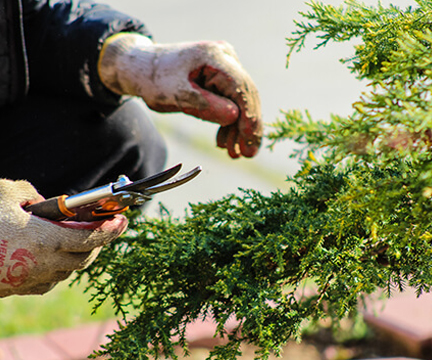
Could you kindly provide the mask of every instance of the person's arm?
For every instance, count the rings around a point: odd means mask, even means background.
[[[180,111],[221,125],[217,138],[217,145],[228,150],[229,155],[233,158],[255,156],[260,146],[263,133],[259,95],[253,81],[241,65],[232,47],[224,42],[200,42],[185,44],[153,44],[150,35],[140,21],[100,4],[96,4],[88,0],[51,1],[43,0],[25,0],[29,5],[24,7],[25,17],[24,24],[30,71],[30,91],[42,91],[69,96],[87,96],[95,101],[114,104],[118,103],[122,95],[134,95],[142,97],[149,107],[160,112]],[[121,78],[120,88],[114,83]]]
[[[228,150],[229,155],[233,158],[255,156],[260,145],[263,130],[259,95],[256,86],[239,61],[235,52],[230,44],[220,41],[210,41],[168,44],[155,44],[147,37],[140,34],[128,33],[121,33],[112,36],[105,41],[100,57],[98,70],[102,81],[110,90],[120,95],[125,94],[142,97],[151,109],[161,112],[173,112],[180,111],[208,121],[215,122],[221,126],[217,138],[217,145]]]
[[[149,37],[150,35],[143,23],[139,20],[115,10],[106,5],[87,0],[23,0],[24,22],[25,39],[29,64],[30,82],[30,92],[45,92],[68,96],[89,97],[98,102],[111,103],[115,105],[120,100],[119,96],[108,90],[100,81],[97,71],[97,63],[100,51],[104,42],[109,36],[124,31],[133,31]]]
[[[43,294],[52,288],[60,281],[65,279],[75,270],[82,269],[89,265],[96,257],[102,247],[119,236],[127,228],[127,219],[120,214],[107,220],[88,223],[84,222],[59,222],[49,221],[30,214],[23,209],[27,205],[43,199],[27,181],[15,181],[0,179],[0,297],[14,295]]]

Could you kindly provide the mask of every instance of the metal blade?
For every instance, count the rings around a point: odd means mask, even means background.
[[[153,186],[145,189],[144,192],[146,194],[154,194],[168,190],[184,184],[189,181],[196,177],[202,170],[201,166],[197,166],[197,167],[186,173],[175,178],[170,181]]]
[[[142,192],[146,191],[146,189],[152,187],[165,181],[171,178],[179,172],[183,164],[178,164],[178,165],[149,177],[142,179],[126,185],[114,188],[115,193],[123,191]]]

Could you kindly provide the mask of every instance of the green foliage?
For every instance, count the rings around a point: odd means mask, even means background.
[[[344,4],[337,7],[313,1],[309,4],[311,9],[308,13],[300,13],[308,22],[295,21],[297,28],[292,37],[287,39],[287,43],[290,48],[288,55],[288,61],[294,51],[298,51],[305,46],[305,39],[312,34],[316,34],[320,40],[316,48],[324,46],[330,41],[343,42],[356,38],[361,38],[362,42],[355,47],[355,56],[341,61],[351,63],[351,70],[357,72],[360,77],[372,78],[379,75],[382,71],[382,64],[400,49],[400,43],[405,38],[411,37],[415,39],[422,36],[425,31],[430,29],[430,21],[432,6],[430,0],[416,0],[418,7],[409,7],[403,10],[393,4],[387,9],[379,3],[376,8],[367,6],[354,0],[346,0]]]
[[[106,248],[94,264],[81,275],[87,274],[97,307],[109,298],[125,319],[123,328],[114,334],[104,350],[115,359],[145,359],[164,355],[175,358],[173,346],[181,345],[187,353],[185,326],[198,318],[211,317],[217,324],[217,335],[226,338],[226,345],[215,348],[210,357],[214,359],[235,359],[240,353],[243,341],[258,346],[256,357],[265,360],[272,351],[277,353],[289,338],[300,338],[302,324],[328,317],[335,322],[355,312],[364,296],[384,288],[388,295],[412,285],[419,293],[430,290],[432,279],[430,268],[432,195],[431,113],[432,55],[432,0],[417,0],[417,8],[369,7],[350,0],[338,8],[312,1],[310,12],[302,14],[308,23],[297,22],[297,30],[289,40],[290,54],[303,47],[307,36],[317,32],[322,46],[332,41],[346,41],[355,37],[362,39],[348,63],[358,77],[370,79],[370,90],[354,104],[353,114],[348,117],[332,116],[331,122],[314,121],[307,112],[286,111],[284,120],[276,123],[268,137],[276,142],[290,137],[305,147],[297,155],[304,166],[291,180],[294,186],[286,193],[276,191],[267,197],[254,190],[244,190],[242,196],[231,195],[214,202],[192,205],[189,215],[179,222],[166,215],[159,220],[134,217],[128,234]],[[239,321],[233,332],[224,330],[230,318]],[[127,318],[126,306],[133,306],[139,315]]]

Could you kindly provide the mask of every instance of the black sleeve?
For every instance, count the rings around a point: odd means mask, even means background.
[[[120,97],[109,91],[100,81],[97,70],[97,63],[100,50],[105,39],[111,35],[120,32],[137,32],[150,37],[149,33],[141,21],[114,10],[106,5],[99,4],[89,0],[23,0],[25,38],[29,64],[30,86],[30,93],[37,91],[68,96],[89,97],[96,101],[111,104],[117,103]]]

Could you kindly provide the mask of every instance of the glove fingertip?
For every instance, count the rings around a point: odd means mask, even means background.
[[[238,146],[237,146],[233,148],[228,150],[228,152],[229,156],[233,159],[237,159],[241,157],[241,154],[239,150]]]
[[[216,138],[217,146],[220,148],[226,148],[227,146],[227,139],[229,131],[228,132],[229,128],[227,127],[220,127],[217,134]]]
[[[247,140],[243,138],[239,138],[239,145],[241,154],[245,157],[246,157],[250,158],[255,156],[258,152],[260,147],[260,142],[262,141],[257,141]]]
[[[226,147],[228,151],[229,156],[233,159],[238,159],[241,155],[240,146],[238,141],[238,137],[239,133],[237,127],[234,125],[227,127],[227,136]]]

